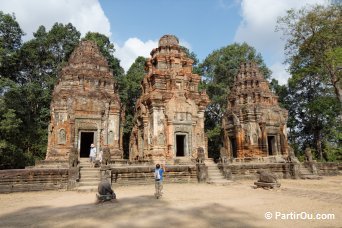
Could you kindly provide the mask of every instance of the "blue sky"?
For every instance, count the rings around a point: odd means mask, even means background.
[[[135,0],[133,4],[123,4],[128,1],[119,1],[101,0],[100,2],[106,15],[111,20],[111,26],[112,38],[121,45],[130,37],[139,37],[142,41],[151,40],[156,40],[165,34],[173,34],[189,45],[192,51],[196,53],[200,59],[203,59],[212,51],[233,42],[235,33],[241,19],[239,15],[239,6],[238,2],[230,1],[225,2],[216,0],[181,0],[141,1]]]
[[[276,78],[281,84],[285,84],[289,76],[283,63],[284,59],[284,42],[281,38],[281,34],[274,31],[276,24],[277,17],[285,15],[286,11],[291,8],[298,9],[308,4],[327,4],[328,0],[28,0],[0,0],[0,10],[6,13],[14,13],[20,25],[26,34],[24,41],[32,38],[32,33],[36,31],[39,25],[44,25],[48,30],[55,22],[66,23],[71,22],[83,35],[89,31],[102,33],[110,37],[116,48],[115,56],[120,59],[122,65],[126,71],[138,56],[148,57],[151,50],[156,47],[160,37],[165,34],[175,34],[180,40],[181,44],[193,51],[201,61],[213,51],[229,44],[246,42],[260,52],[269,68],[273,71],[272,77]]]

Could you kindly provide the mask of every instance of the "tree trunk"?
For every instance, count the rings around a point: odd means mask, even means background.
[[[317,152],[319,156],[320,161],[323,161],[323,156],[322,145],[321,132],[320,130],[316,130],[314,134],[314,144],[315,142]]]
[[[342,67],[341,69],[337,69],[339,70],[335,73],[330,73],[331,79],[332,85],[333,83],[334,91],[335,93],[338,100],[339,100],[340,104],[342,104],[342,90],[340,86],[340,78],[338,74],[341,74],[338,72],[342,71]]]

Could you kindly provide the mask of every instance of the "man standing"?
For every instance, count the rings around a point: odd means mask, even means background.
[[[89,157],[90,159],[91,166],[93,166],[96,159],[96,157],[97,153],[96,148],[94,144],[91,144],[90,153]]]
[[[165,170],[165,167],[161,168],[159,164],[157,164],[156,167],[154,174],[155,178],[155,196],[158,200],[162,195],[162,191],[163,187],[162,183],[163,179],[163,174]]]

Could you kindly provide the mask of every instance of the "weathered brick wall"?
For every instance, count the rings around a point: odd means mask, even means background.
[[[319,175],[326,176],[341,175],[342,173],[342,163],[330,162],[322,163],[324,162],[317,162],[316,164],[317,170]]]
[[[256,180],[260,176],[256,173],[259,169],[268,170],[277,175],[278,178],[283,179],[291,178],[292,176],[292,164],[288,163],[271,163],[267,164],[261,163],[263,164],[251,163],[246,163],[242,164],[219,164],[219,168],[224,175],[228,179],[238,180],[239,179],[251,179]]]
[[[117,186],[126,185],[150,184],[154,183],[154,166],[127,166],[123,167],[112,167],[112,184]],[[164,175],[164,183],[197,183],[197,174],[195,165],[178,165],[176,166],[167,166]]]
[[[22,192],[29,191],[56,190],[59,189],[66,189],[68,182],[68,169],[14,169],[10,170],[0,170],[0,193]]]

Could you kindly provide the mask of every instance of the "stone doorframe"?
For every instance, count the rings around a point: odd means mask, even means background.
[[[76,139],[78,140],[74,140],[78,143],[77,144],[78,155],[80,159],[81,139],[81,133],[85,133],[83,132],[90,133],[94,133],[94,140],[93,140],[95,144],[96,150],[98,152],[100,148],[99,145],[99,136],[98,138],[99,133],[97,129],[93,129],[89,130],[78,130],[77,134],[76,135]]]
[[[190,148],[189,133],[185,132],[175,132],[174,137],[174,149],[173,154],[174,152],[174,158],[176,158],[177,157],[177,137],[178,135],[185,136],[184,151],[184,156],[178,156],[179,157],[189,157],[190,155]]]

